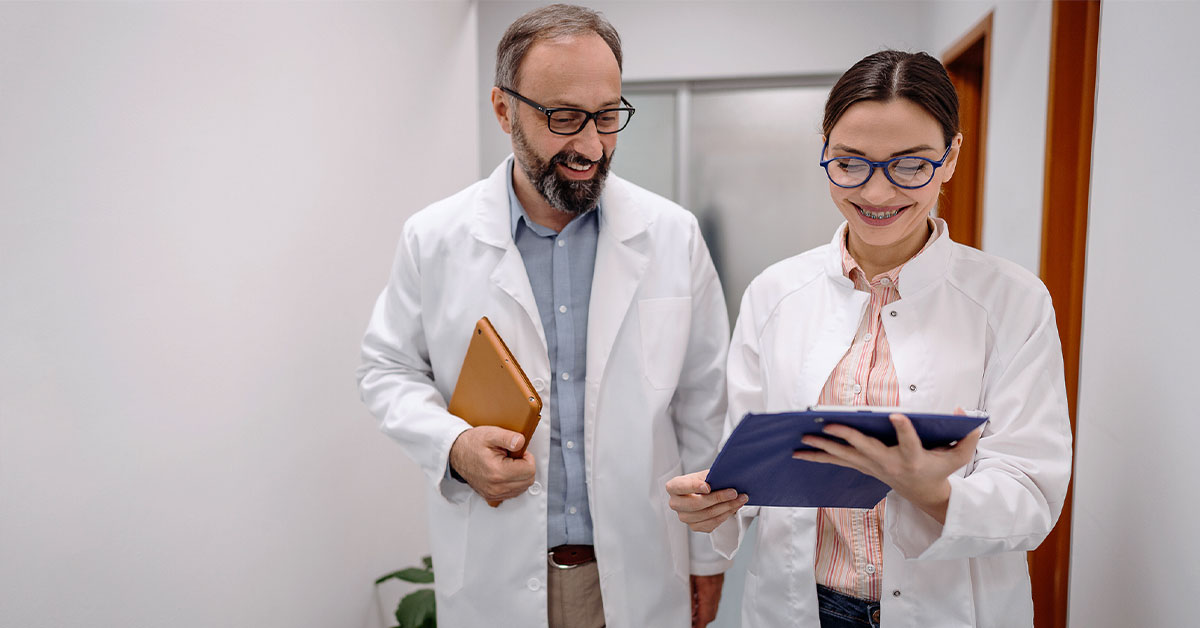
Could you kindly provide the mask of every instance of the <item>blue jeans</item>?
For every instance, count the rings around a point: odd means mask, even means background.
[[[880,624],[880,604],[848,596],[821,585],[817,585],[820,622],[821,628],[878,628]]]

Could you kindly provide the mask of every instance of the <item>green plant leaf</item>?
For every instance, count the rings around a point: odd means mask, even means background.
[[[419,569],[410,567],[386,575],[381,577],[375,581],[376,585],[393,578],[412,583],[426,584],[434,582],[434,576],[432,572],[426,569]]]
[[[421,559],[424,565],[427,570],[432,571],[433,567],[431,556],[425,556]]]
[[[436,628],[436,604],[434,591],[430,589],[421,589],[409,594],[402,599],[395,613],[400,628]]]

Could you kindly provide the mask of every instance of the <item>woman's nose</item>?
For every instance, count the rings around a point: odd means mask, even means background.
[[[881,169],[876,169],[867,181],[862,187],[860,193],[864,201],[872,204],[883,205],[894,196],[895,188],[885,175]]]

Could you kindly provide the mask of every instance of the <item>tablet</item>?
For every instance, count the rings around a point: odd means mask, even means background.
[[[521,458],[537,426],[542,408],[542,400],[486,315],[476,323],[455,388],[448,406],[449,412],[463,419],[473,426],[496,426],[523,434],[526,443],[519,452],[509,452],[511,457]]]
[[[814,449],[800,442],[805,435],[814,434],[833,439],[821,431],[828,424],[848,425],[891,445],[896,444],[896,435],[888,418],[891,413],[900,411],[910,418],[924,445],[929,448],[949,445],[965,436],[986,421],[986,415],[978,412],[963,415],[906,412],[892,408],[864,407],[827,407],[815,406],[803,411],[763,414],[747,414],[730,435],[711,467],[706,481],[714,491],[729,488],[748,495],[752,506],[873,508],[891,489],[881,481],[850,468],[791,458],[794,451]]]

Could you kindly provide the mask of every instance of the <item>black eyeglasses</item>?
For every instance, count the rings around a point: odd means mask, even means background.
[[[942,158],[937,161],[921,157],[907,156],[896,157],[880,162],[876,162],[855,156],[838,157],[818,162],[826,170],[828,178],[836,185],[843,188],[854,188],[864,185],[873,174],[876,168],[882,169],[887,179],[900,188],[909,189],[918,189],[930,183],[936,169],[944,164],[952,146],[948,146]],[[823,157],[828,146],[828,139],[821,152]]]
[[[575,108],[559,107],[548,108],[525,97],[513,90],[505,87],[499,87],[502,91],[516,98],[546,115],[548,128],[553,133],[560,135],[573,135],[582,131],[590,120],[595,120],[597,132],[601,134],[615,134],[623,129],[636,111],[625,98],[621,96],[621,101],[626,107],[605,109],[593,112]]]

